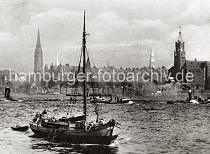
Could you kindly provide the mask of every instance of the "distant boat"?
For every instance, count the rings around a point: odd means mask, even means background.
[[[127,98],[122,98],[117,102],[120,103],[133,104],[134,103],[131,99]]]
[[[197,99],[193,99],[189,101],[191,102],[189,103],[194,104],[199,104],[199,103]]]
[[[75,143],[82,144],[80,143],[95,144],[109,144],[118,137],[116,136],[118,135],[113,135],[114,128],[116,124],[115,120],[113,119],[112,119],[107,122],[105,122],[97,116],[97,118],[95,122],[88,122],[87,119],[87,83],[86,78],[84,78],[83,85],[83,95],[82,93],[83,101],[83,115],[76,117],[65,118],[65,117],[58,120],[54,118],[46,119],[42,117],[46,113],[38,114],[37,114],[33,120],[29,124],[32,131],[36,134],[41,136],[50,138],[56,140],[66,141],[71,143]],[[86,56],[87,52],[86,43],[86,35],[89,35],[86,33],[85,26],[85,11],[84,13],[84,25],[83,30],[82,49],[81,56],[83,60],[83,64],[82,71],[85,76],[86,74]]]
[[[101,103],[111,103],[112,99],[113,98],[108,98],[110,99],[103,97],[98,96],[96,97],[95,97],[90,100],[91,102],[92,103],[96,103],[94,102]]]
[[[27,131],[29,128],[29,126],[17,126],[15,127],[11,127],[12,130],[19,131]]]
[[[131,99],[127,104],[133,104],[134,103]]]
[[[206,103],[210,103],[210,99],[207,99]]]
[[[167,104],[174,104],[176,102],[174,101],[169,100],[168,102],[167,100]]]

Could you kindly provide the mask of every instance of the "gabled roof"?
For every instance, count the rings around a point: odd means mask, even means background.
[[[200,68],[204,68],[207,64],[207,62],[205,61],[192,61],[186,60],[184,66],[183,67],[187,69],[197,69],[195,68],[199,69]]]

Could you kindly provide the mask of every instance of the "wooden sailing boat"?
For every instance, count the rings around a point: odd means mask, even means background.
[[[43,114],[37,115],[36,115],[32,122],[29,123],[31,129],[34,133],[43,137],[49,137],[52,139],[70,142],[71,143],[78,143],[99,144],[110,144],[113,140],[117,138],[117,135],[113,135],[113,131],[116,123],[114,119],[112,119],[108,122],[106,123],[101,120],[97,118],[96,122],[87,123],[87,87],[86,78],[85,78],[83,82],[83,113],[84,115],[77,117],[63,118],[58,120],[54,119],[45,119],[41,118]],[[82,45],[83,67],[83,72],[86,77],[86,37],[87,34],[85,28],[85,10],[84,12],[84,19],[83,36]]]

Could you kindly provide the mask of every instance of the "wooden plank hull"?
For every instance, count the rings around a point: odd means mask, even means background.
[[[115,126],[106,126],[106,125],[93,130],[86,131],[83,129],[74,129],[76,128],[62,129],[64,128],[58,129],[48,128],[44,127],[39,124],[38,125],[35,123],[31,123],[29,124],[32,131],[37,135],[41,137],[46,137],[55,140],[66,141],[70,143],[81,144],[109,144],[118,137],[116,136],[118,135],[112,135],[114,127]]]

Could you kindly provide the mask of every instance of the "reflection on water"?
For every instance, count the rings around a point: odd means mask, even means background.
[[[107,154],[116,154],[118,151],[118,147],[112,144],[110,145],[96,145],[78,144],[72,144],[65,142],[50,142],[33,134],[28,137],[33,138],[31,146],[31,149],[41,152],[47,152],[66,153],[75,153],[90,154],[94,153]]]
[[[37,143],[32,145],[32,149],[36,149],[34,150],[40,149],[44,151],[48,151],[48,150],[52,152],[65,153],[80,153],[91,154],[95,153],[106,154],[116,154],[118,152],[118,148],[116,147],[109,146],[95,145],[73,145],[66,143],[53,143],[47,142],[45,143]]]
[[[109,146],[97,145],[77,145],[66,143],[62,143],[50,142],[42,138],[35,137],[31,131],[21,132],[12,131],[10,127],[16,125],[16,123],[24,125],[28,124],[37,111],[41,111],[46,108],[48,111],[49,115],[54,115],[57,117],[65,116],[69,107],[67,102],[53,102],[42,101],[38,102],[0,102],[0,153],[77,153],[99,153],[106,154],[137,153],[135,154],[144,153],[210,153],[210,105],[199,105],[183,104],[179,103],[175,104],[170,104],[154,102],[136,102],[132,105],[124,104],[100,104],[100,113],[104,119],[108,120],[113,118],[121,123],[121,129],[116,129],[114,133],[119,135],[116,141]],[[78,114],[82,108],[82,104],[75,104],[73,107],[73,112]],[[88,104],[89,118],[95,118],[93,112],[94,108],[91,104]]]

